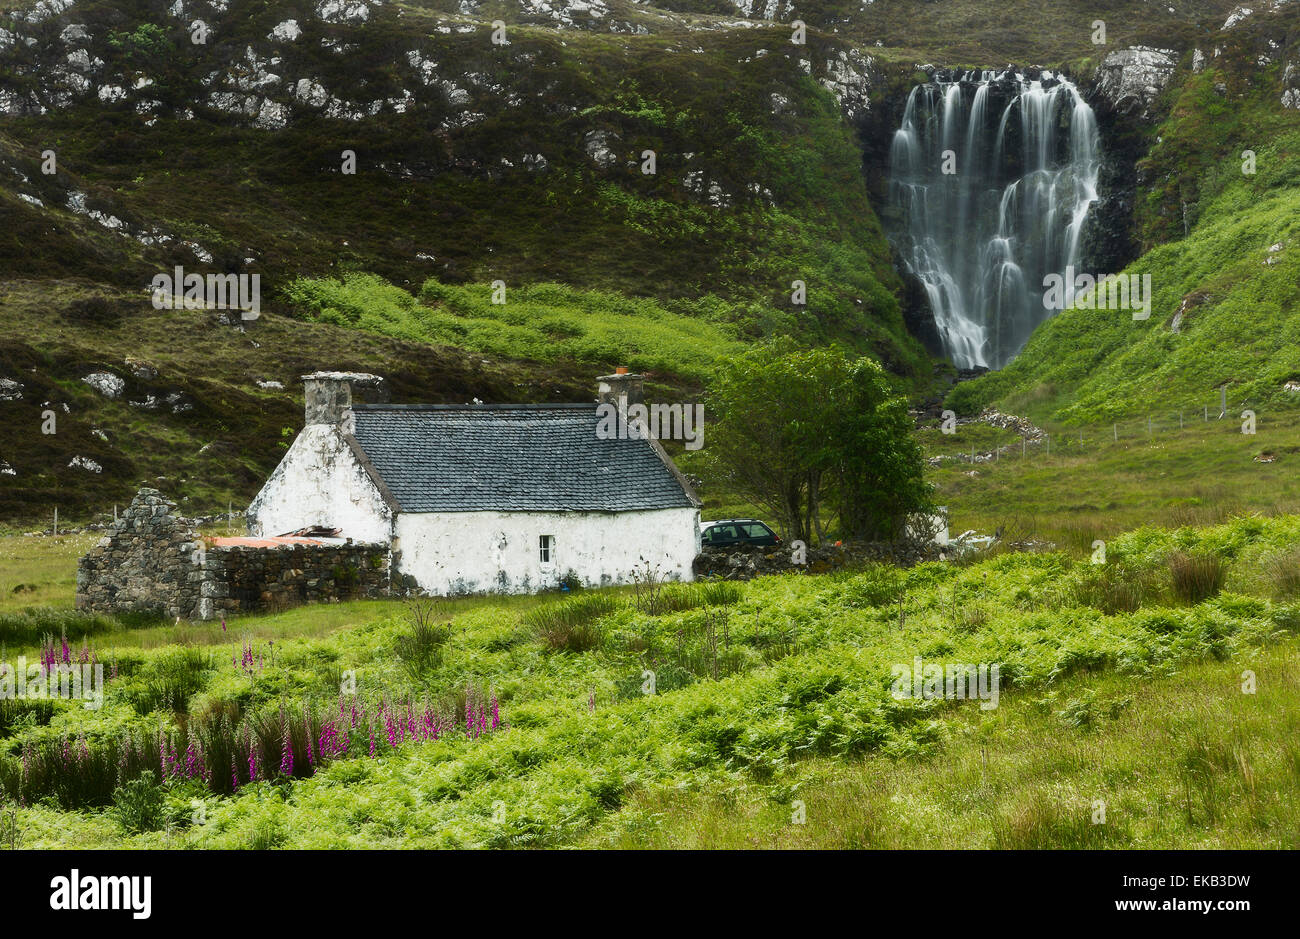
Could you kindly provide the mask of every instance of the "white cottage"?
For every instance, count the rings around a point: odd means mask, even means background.
[[[597,433],[597,403],[565,405],[397,405],[371,402],[384,398],[382,378],[358,373],[320,372],[305,376],[306,425],[247,511],[251,535],[278,536],[310,529],[338,529],[339,536],[391,546],[395,576],[408,575],[427,593],[445,595],[481,592],[523,593],[553,587],[570,575],[589,587],[625,583],[648,568],[664,579],[690,580],[699,545],[699,499],[660,445],[654,439],[603,439]],[[598,401],[641,401],[642,376],[621,374],[600,378]]]

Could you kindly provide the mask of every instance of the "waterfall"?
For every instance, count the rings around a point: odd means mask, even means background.
[[[1033,81],[1015,73],[985,71],[916,86],[910,91],[901,125],[891,142],[889,192],[891,236],[908,270],[923,283],[944,348],[958,367],[1002,367],[1023,347],[1033,329],[1057,311],[1044,306],[1043,277],[1079,265],[1080,235],[1089,207],[1097,198],[1099,139],[1094,113],[1073,84],[1046,72]]]

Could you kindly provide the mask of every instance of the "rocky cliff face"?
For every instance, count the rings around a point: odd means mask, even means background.
[[[675,34],[689,47],[691,33],[722,33],[761,28],[772,48],[757,48],[746,62],[771,54],[785,58],[836,96],[850,117],[868,108],[872,58],[848,42],[791,44],[789,31],[753,21],[692,17],[625,2],[615,9],[601,0],[522,0],[505,21],[476,0],[462,0],[454,14],[417,16],[385,0],[321,0],[302,9],[283,4],[279,13],[259,12],[250,23],[248,10],[231,7],[231,0],[179,0],[142,5],[151,17],[134,23],[75,0],[40,0],[30,11],[11,13],[13,30],[0,29],[0,53],[10,60],[7,87],[0,88],[0,115],[40,115],[86,103],[130,110],[145,117],[146,125],[163,115],[186,121],[223,114],[264,129],[279,129],[304,116],[319,116],[352,122],[426,107],[440,112],[438,130],[449,131],[480,122],[500,106],[521,107],[518,73],[561,67],[520,46],[532,28],[636,35]],[[447,47],[472,45],[497,47],[492,69],[461,71]],[[357,73],[355,57],[379,30],[389,33],[380,59],[367,61],[365,73],[383,73],[383,78]],[[706,54],[696,43],[694,48],[666,48],[664,54]],[[550,101],[550,106],[574,112],[579,102]]]

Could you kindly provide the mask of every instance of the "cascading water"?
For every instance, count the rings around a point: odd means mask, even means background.
[[[1057,311],[1044,305],[1043,277],[1079,263],[1080,233],[1090,205],[1097,199],[1099,139],[1094,113],[1073,84],[1045,72],[1035,81],[1018,74],[983,72],[913,87],[891,146],[889,195],[894,240],[909,271],[924,284],[944,348],[958,367],[1001,367],[1023,347],[1033,329]]]

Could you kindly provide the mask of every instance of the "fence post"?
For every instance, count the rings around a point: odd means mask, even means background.
[[[1113,437],[1115,442],[1119,441],[1118,440],[1117,427],[1117,423],[1113,423]]]

